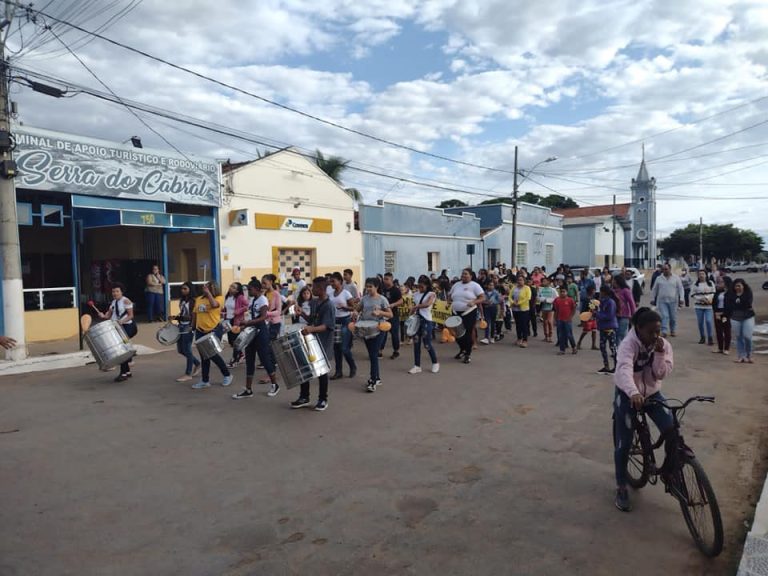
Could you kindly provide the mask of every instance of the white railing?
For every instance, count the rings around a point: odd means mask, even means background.
[[[38,310],[42,311],[48,309],[76,308],[76,291],[75,287],[57,287],[55,288],[45,288],[23,289],[23,294],[35,294],[37,297],[37,301],[36,305]],[[70,303],[66,306],[57,306],[48,308],[46,307],[45,296],[52,293],[68,293],[70,296]]]

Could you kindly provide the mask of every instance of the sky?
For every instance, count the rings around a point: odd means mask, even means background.
[[[215,5],[199,0],[58,0],[34,4],[48,14],[33,21],[20,12],[10,26],[8,44],[12,67],[60,80],[59,86],[84,86],[134,101],[245,133],[252,140],[337,155],[351,161],[343,183],[359,190],[367,204],[381,200],[433,206],[450,197],[474,203],[511,193],[514,150],[518,146],[520,169],[531,172],[519,191],[572,196],[581,206],[628,201],[631,179],[637,175],[644,144],[649,173],[657,180],[658,230],[662,236],[691,222],[730,223],[768,235],[768,2],[713,0],[551,0],[544,2],[505,0],[219,0]],[[269,148],[141,113],[162,139],[121,106],[81,94],[59,100],[39,94],[16,82],[11,96],[18,104],[18,120],[27,125],[119,141],[139,134],[147,147],[170,148],[232,161],[251,159]],[[131,53],[57,22],[52,17],[73,23],[238,88],[351,129],[419,151],[410,151],[325,124]],[[419,186],[404,180],[424,182],[464,192]],[[67,50],[66,45],[95,73],[96,78]],[[388,179],[358,169],[388,174]]]

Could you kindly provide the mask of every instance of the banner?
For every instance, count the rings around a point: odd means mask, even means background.
[[[25,127],[15,127],[13,134],[16,145],[15,157],[19,174],[17,188],[137,200],[216,206],[220,205],[219,168],[215,161],[193,157],[185,157],[168,152],[139,148],[125,147],[115,143]]]
[[[446,319],[452,315],[450,307],[446,301],[438,299],[436,299],[431,309],[433,321],[439,325],[443,325]],[[413,297],[408,296],[403,298],[403,303],[399,308],[400,319],[405,319],[410,315],[410,311],[414,303]]]

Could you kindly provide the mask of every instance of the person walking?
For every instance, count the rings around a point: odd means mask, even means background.
[[[153,264],[151,271],[145,278],[145,292],[148,322],[165,321],[164,300],[164,285],[167,283],[165,277],[160,273],[160,269],[157,264]]]
[[[538,291],[537,300],[540,306],[545,342],[549,343],[553,342],[552,338],[554,329],[554,314],[553,303],[557,297],[557,293],[555,289],[551,287],[549,278],[545,276],[541,280],[541,286]]]
[[[692,277],[688,273],[687,268],[683,268],[680,277],[683,288],[684,293],[684,297],[685,307],[690,307],[690,301],[691,289],[694,282]]]
[[[229,287],[224,306],[223,313],[224,319],[228,321],[231,327],[236,326],[240,326],[244,320],[245,312],[248,311],[249,303],[248,299],[245,295],[243,285],[239,282],[233,282]],[[239,333],[230,329],[227,333],[227,339],[232,349],[232,358],[228,365],[229,368],[234,368],[239,362],[242,355],[242,351],[236,351],[234,345]]]
[[[349,292],[356,301],[360,298],[360,292],[357,285],[353,279],[353,271],[350,269],[345,269],[343,272],[343,288]]]
[[[267,322],[270,342],[278,338],[281,331],[282,323],[282,297],[276,285],[277,277],[273,274],[265,274],[261,280],[262,292],[268,302],[267,317]],[[267,354],[271,357],[271,364],[276,365],[276,359],[269,345]],[[267,379],[262,378],[259,384],[266,384],[272,381],[271,377]]]
[[[591,314],[587,320],[581,320],[582,331],[576,347],[580,350],[584,339],[587,335],[591,335],[591,350],[599,350],[596,344],[597,334],[597,323],[594,315],[599,307],[599,300],[596,299],[594,287],[589,287],[586,296],[578,306],[580,313],[588,312]]]
[[[467,268],[462,271],[460,280],[452,286],[448,295],[448,301],[454,313],[462,317],[462,321],[465,331],[464,335],[456,339],[460,352],[454,357],[466,364],[470,364],[473,346],[472,341],[477,319],[477,306],[482,304],[485,298],[485,294],[481,286],[472,280],[473,274],[471,269]]]
[[[497,315],[500,302],[500,295],[496,288],[495,280],[488,278],[485,283],[484,287],[485,293],[485,299],[482,306],[483,313],[483,317],[487,323],[484,333],[484,337],[479,342],[486,345],[495,342],[496,327],[495,322]]]
[[[662,266],[662,272],[656,279],[652,288],[651,305],[658,307],[662,321],[662,336],[676,336],[677,318],[677,312],[678,308],[683,306],[684,302],[684,293],[682,283],[679,276],[672,274],[670,265],[667,263]]]
[[[617,313],[618,327],[616,334],[616,344],[619,345],[628,332],[631,319],[637,309],[633,293],[629,287],[623,275],[618,275],[613,278],[613,289],[619,301],[619,309]]]
[[[698,277],[696,283],[692,285],[690,292],[692,298],[697,320],[700,337],[699,344],[705,344],[705,342],[710,346],[714,346],[714,316],[713,303],[716,291],[716,287],[715,282],[708,278],[704,270],[700,270],[697,275]]]
[[[176,379],[177,382],[190,382],[199,372],[200,366],[200,362],[193,353],[192,346],[194,336],[192,322],[192,314],[195,300],[194,293],[194,287],[192,283],[188,281],[182,284],[180,288],[179,313],[175,318],[178,322],[179,330],[179,338],[177,342],[177,352],[186,358],[186,367],[184,375]]]
[[[387,299],[389,303],[389,307],[392,313],[391,321],[392,327],[390,331],[392,339],[392,345],[393,351],[390,359],[395,359],[399,357],[400,343],[400,321],[399,308],[403,302],[403,295],[401,289],[396,283],[392,274],[388,272],[384,274],[381,287],[381,295]],[[380,344],[379,358],[383,357],[383,351],[386,346],[388,338],[388,333],[384,332]]]
[[[383,320],[392,319],[393,313],[386,298],[378,292],[380,281],[377,277],[366,278],[364,295],[360,300],[356,312],[353,316],[353,321],[375,321],[379,323]],[[383,332],[364,338],[370,364],[370,375],[365,389],[372,394],[381,383],[379,363],[379,354],[383,337]]]
[[[533,338],[538,338],[538,324],[540,309],[538,301],[538,292],[539,288],[534,284],[530,276],[526,280],[526,285],[530,288],[531,296],[529,306],[529,315],[530,327],[529,334],[532,334]]]
[[[530,287],[526,285],[525,278],[522,274],[517,276],[517,284],[513,289],[510,297],[513,316],[515,323],[517,338],[516,345],[522,348],[527,348],[529,332],[531,292]]]
[[[193,324],[195,328],[195,341],[213,332],[220,341],[224,333],[220,324],[221,318],[221,313],[224,301],[217,284],[213,281],[208,281],[202,287],[203,294],[196,299],[193,309]],[[193,384],[192,388],[197,390],[210,387],[210,366],[212,362],[219,368],[223,377],[222,386],[228,386],[232,383],[233,378],[225,362],[219,353],[210,358],[203,358],[201,362],[201,380]]]
[[[734,335],[736,339],[738,357],[734,362],[741,363],[753,363],[752,352],[752,339],[755,322],[755,313],[753,307],[753,294],[751,289],[747,283],[741,278],[736,278],[733,283],[733,292],[731,322]]]
[[[353,336],[348,327],[351,317],[351,313],[354,308],[354,298],[344,287],[342,275],[338,272],[334,272],[331,277],[331,283],[327,290],[334,313],[335,322],[332,351],[335,362],[335,372],[330,380],[343,379],[343,363],[345,359],[349,367],[349,377],[354,378],[356,374],[356,364],[351,350]],[[315,283],[313,281],[313,293]],[[308,333],[314,333],[311,329]]]
[[[420,321],[418,331],[414,337],[413,347],[414,351],[414,366],[409,370],[409,374],[415,375],[421,373],[421,350],[422,344],[429,354],[432,364],[431,373],[439,373],[440,367],[432,342],[432,337],[434,330],[434,324],[432,316],[432,307],[436,299],[432,286],[431,280],[423,274],[419,279],[416,287],[418,291],[414,296],[414,304],[410,313],[417,314]]]
[[[730,319],[733,312],[733,302],[734,298],[732,288],[732,281],[730,277],[724,276],[717,279],[716,291],[712,306],[713,308],[714,324],[718,347],[712,349],[712,353],[721,353],[725,355],[729,355],[731,340],[732,328]]]
[[[98,312],[102,320],[110,319],[116,321],[122,327],[129,339],[132,339],[138,332],[133,309],[134,305],[124,294],[124,286],[119,283],[114,283],[111,291],[113,300],[105,313]],[[130,361],[121,363],[119,375],[115,378],[115,382],[122,382],[133,376],[130,367]]]
[[[562,286],[559,290],[559,297],[554,301],[553,305],[557,329],[557,338],[559,349],[558,354],[561,355],[565,354],[566,347],[570,344],[572,350],[572,354],[577,354],[576,342],[573,335],[572,320],[576,310],[576,303],[569,295],[566,287]]]
[[[600,334],[600,349],[603,361],[603,367],[597,371],[598,374],[606,375],[615,373],[617,353],[616,332],[618,328],[618,319],[617,314],[621,304],[619,299],[614,293],[611,287],[606,284],[602,284],[600,290],[600,303],[596,315],[597,327]],[[609,365],[608,346],[610,349],[610,357],[613,361],[613,367]]]

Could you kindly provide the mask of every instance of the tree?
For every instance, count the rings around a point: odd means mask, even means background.
[[[439,205],[435,206],[442,209],[449,208],[465,207],[469,205],[461,200],[455,199],[449,199],[449,200],[442,201]]]
[[[731,224],[722,225],[714,224],[703,226],[702,233],[704,260],[714,257],[719,261],[731,260],[750,260],[756,257],[763,249],[763,239],[752,230],[743,230],[735,227]],[[699,254],[699,238],[700,228],[698,224],[692,223],[684,228],[676,229],[666,238],[659,242],[659,246],[666,257],[676,256],[686,258],[690,256]]]
[[[350,162],[338,156],[324,156],[318,148],[315,155],[315,162],[319,168],[331,178],[339,184],[341,181],[341,175],[347,167]]]
[[[579,206],[572,198],[555,194],[551,194],[539,201],[539,205],[554,209],[578,208]]]
[[[353,187],[349,187],[351,188],[345,188],[345,191],[355,202],[360,203],[362,199],[362,195],[359,190]]]
[[[494,198],[484,201],[480,203],[481,205],[496,204],[502,203],[503,204],[513,204],[513,199],[509,197],[497,197],[499,198]]]

